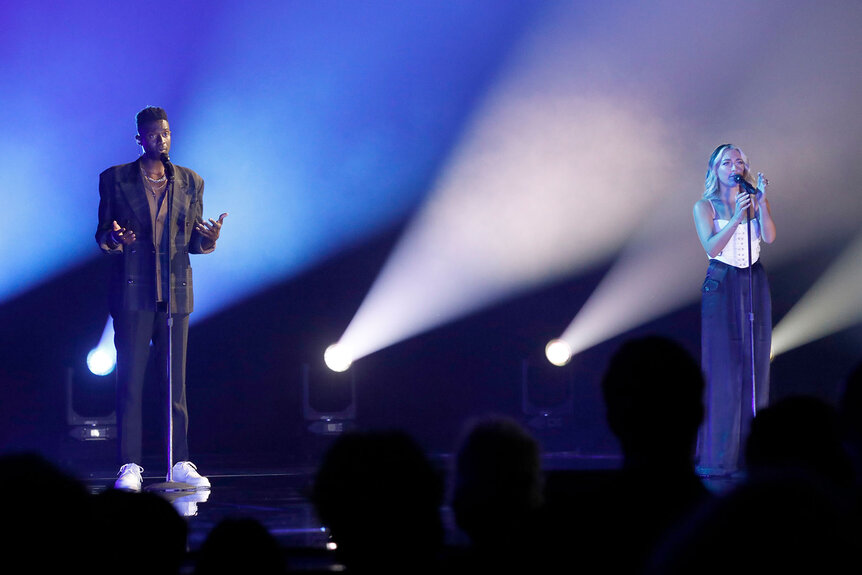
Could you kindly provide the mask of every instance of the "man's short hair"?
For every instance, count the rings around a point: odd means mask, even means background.
[[[163,120],[166,121],[168,120],[166,112],[163,108],[152,106],[147,106],[136,114],[136,125],[139,135],[142,126],[155,122]]]

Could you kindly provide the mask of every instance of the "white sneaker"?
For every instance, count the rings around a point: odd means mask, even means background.
[[[137,492],[141,490],[142,482],[142,478],[141,473],[144,471],[142,467],[133,463],[129,463],[122,466],[118,473],[118,478],[115,482],[114,487],[118,489]]]
[[[173,481],[189,484],[201,489],[208,489],[212,486],[207,478],[199,474],[195,465],[188,461],[182,461],[175,464],[172,469],[172,475]]]

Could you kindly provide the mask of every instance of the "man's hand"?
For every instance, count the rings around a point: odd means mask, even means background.
[[[224,218],[229,214],[227,213],[222,213],[217,221],[210,218],[208,222],[202,221],[196,225],[197,231],[202,235],[204,239],[214,244],[219,237]]]
[[[113,229],[110,235],[110,239],[117,244],[130,245],[136,241],[136,237],[134,231],[119,226],[117,222],[113,220]]]

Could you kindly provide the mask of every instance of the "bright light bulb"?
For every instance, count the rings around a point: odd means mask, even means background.
[[[89,352],[87,358],[87,365],[91,372],[96,375],[103,376],[110,374],[113,370],[116,364],[116,355],[103,348],[97,347]]]
[[[561,339],[556,339],[549,342],[546,346],[545,351],[547,359],[554,365],[559,366],[564,366],[571,360],[572,354],[571,346],[565,341]]]
[[[353,358],[347,349],[342,345],[337,343],[329,346],[324,353],[324,361],[329,368],[336,372],[345,372],[352,364]]]

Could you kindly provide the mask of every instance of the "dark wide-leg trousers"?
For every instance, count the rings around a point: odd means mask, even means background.
[[[143,391],[151,352],[153,356],[157,384],[162,391],[165,437],[165,447],[168,448],[167,403],[168,328],[166,311],[122,311],[114,317],[115,345],[117,352],[117,403],[119,460],[120,464],[133,462],[140,464],[142,459],[142,419]],[[172,396],[171,415],[173,423],[172,449],[174,462],[188,459],[187,433],[188,427],[188,414],[185,389],[186,359],[188,332],[188,314],[172,314],[173,324],[171,337],[172,349]]]
[[[737,471],[742,465],[744,445],[755,410],[765,407],[768,403],[772,318],[769,284],[764,268],[758,262],[751,267],[753,291],[749,289],[749,268],[738,268],[711,259],[702,289],[701,324],[702,367],[706,381],[704,400],[706,414],[698,436],[698,468],[700,472],[715,474],[728,474]],[[752,308],[753,301],[754,325],[754,357],[753,376],[755,383],[752,394],[751,328],[749,313]],[[750,290],[754,298],[749,298]]]

